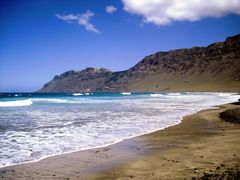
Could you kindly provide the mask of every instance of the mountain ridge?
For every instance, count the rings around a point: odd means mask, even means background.
[[[197,47],[171,50],[169,51],[160,51],[145,57],[134,66],[124,71],[113,72],[104,68],[87,68],[81,71],[77,71],[71,70],[64,73],[59,76],[55,76],[52,80],[44,85],[38,92],[104,92],[108,91],[113,92],[128,91],[137,92],[152,91],[150,92],[169,91],[229,91],[240,92],[240,34],[228,38],[225,41],[213,43],[206,47]]]

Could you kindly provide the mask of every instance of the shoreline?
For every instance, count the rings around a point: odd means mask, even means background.
[[[190,113],[185,116],[181,117],[178,118],[180,118],[178,122],[174,124],[164,127],[155,129],[150,131],[144,132],[137,135],[135,135],[125,138],[118,140],[112,143],[106,144],[105,145],[92,148],[89,148],[77,150],[66,152],[64,152],[60,154],[55,154],[44,157],[34,160],[18,163],[0,167],[0,172],[1,170],[1,169],[8,168],[16,166],[20,166],[25,164],[34,163],[41,161],[45,159],[50,158],[57,156],[63,156],[68,154],[80,152],[87,151],[96,150],[109,147],[121,142],[126,141],[130,139],[139,137],[143,136],[160,131],[162,131],[173,126],[177,126],[177,125],[181,124],[185,117],[190,116],[197,113],[201,111],[214,109],[218,109],[221,106],[225,104],[220,104],[222,105],[218,105],[205,108],[198,110],[197,110],[194,112]]]
[[[180,123],[173,125],[160,129],[155,130],[140,134],[141,135],[134,135],[127,138],[122,139],[112,143],[101,146],[96,147],[92,148],[89,148],[83,149],[67,152],[65,152],[61,154],[57,154],[51,155],[44,157],[42,157],[42,158],[30,161],[23,162],[18,164],[14,164],[1,167],[0,168],[0,172],[1,170],[1,169],[8,168],[16,166],[19,166],[27,164],[34,163],[41,161],[45,159],[50,158],[57,156],[63,156],[69,154],[80,152],[87,151],[96,150],[100,149],[107,148],[121,142],[126,141],[130,139],[135,138],[142,136],[159,131],[161,131],[172,126],[174,126],[179,124],[182,122],[178,122]]]
[[[144,155],[136,160],[128,162],[123,165],[116,168],[112,168],[105,171],[92,175],[90,179],[165,179],[218,179],[236,179],[240,178],[240,129],[240,125],[226,122],[219,118],[219,113],[234,108],[239,108],[239,104],[235,103],[231,103],[218,106],[218,109],[209,109],[200,111],[192,115],[184,117],[183,122],[175,126],[170,127],[165,130],[147,134],[143,136],[148,141],[147,145],[151,145],[150,150]],[[189,132],[180,132],[181,137],[178,137],[178,132],[183,130]],[[165,149],[161,147],[161,143],[168,146]],[[163,137],[167,135],[169,137]]]
[[[9,166],[0,168],[0,179],[33,179],[77,179],[81,178],[88,179],[113,179],[121,177],[122,178],[130,177],[131,179],[137,177],[139,178],[138,173],[131,173],[133,174],[124,176],[124,173],[118,174],[113,172],[123,171],[125,165],[128,169],[129,164],[137,162],[143,158],[152,158],[157,151],[157,155],[166,153],[167,154],[171,151],[184,147],[184,149],[195,140],[198,140],[202,138],[206,138],[218,135],[219,127],[218,128],[219,122],[216,120],[211,121],[207,120],[194,121],[199,114],[210,113],[215,111],[218,112],[231,107],[237,107],[237,105],[228,104],[226,105],[217,106],[218,108],[204,110],[183,118],[183,119],[179,124],[171,126],[162,130],[159,130],[135,137],[129,138],[108,146],[92,149],[68,153],[45,158],[39,161],[25,163],[25,164]],[[183,131],[190,130],[191,133],[187,135],[183,133],[183,137],[190,136],[184,140],[179,139],[179,134],[174,136],[177,131]],[[226,126],[236,126],[228,123],[221,122]],[[146,165],[140,163],[142,167]],[[197,130],[197,132],[193,132],[193,130]],[[188,140],[189,137],[192,140]],[[237,130],[239,130],[238,126]]]

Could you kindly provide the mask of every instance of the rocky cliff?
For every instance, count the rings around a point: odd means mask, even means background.
[[[87,68],[81,71],[69,71],[64,73],[59,76],[55,76],[53,80],[44,85],[38,92],[84,92],[89,91],[93,92],[114,91],[136,91],[140,92],[145,91],[151,91],[153,92],[164,91],[235,91],[240,92],[240,35],[227,38],[224,42],[215,43],[205,47],[195,47],[188,49],[181,49],[164,52],[158,52],[146,57],[133,67],[125,71],[117,72],[112,72],[109,70],[101,68]]]

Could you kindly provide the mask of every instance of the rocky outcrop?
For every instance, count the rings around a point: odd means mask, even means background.
[[[164,52],[158,52],[146,57],[133,67],[125,71],[119,72],[112,72],[106,69],[87,68],[82,71],[69,71],[59,76],[55,76],[53,80],[46,84],[39,92],[64,92],[107,91],[240,91],[240,34],[232,37],[227,38],[226,41],[212,44],[206,47],[195,47],[188,49],[181,49]]]
[[[219,115],[221,119],[225,120],[227,122],[235,123],[240,124],[240,108],[233,108],[235,109],[230,109],[220,113]]]
[[[40,92],[77,92],[82,91],[86,92],[91,91],[96,91],[100,88],[104,87],[105,82],[113,73],[109,70],[101,68],[102,69],[91,68],[87,68],[81,71],[75,71],[71,70],[64,73],[59,76],[55,76],[52,81],[44,85]]]

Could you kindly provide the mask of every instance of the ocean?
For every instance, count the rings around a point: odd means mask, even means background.
[[[211,108],[215,106],[236,101],[240,98],[240,95],[232,93],[209,93],[204,93],[65,93],[0,93],[0,167],[2,167],[29,162],[36,161],[47,157],[76,151],[89,149],[106,146],[126,139],[169,127],[180,123],[183,117],[194,113],[200,110]]]

